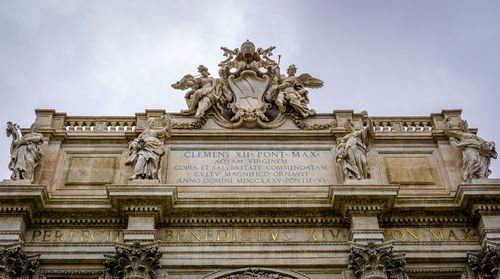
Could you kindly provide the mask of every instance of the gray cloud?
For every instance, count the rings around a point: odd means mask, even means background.
[[[461,108],[471,127],[478,127],[480,136],[500,143],[497,109],[500,98],[500,30],[500,1],[473,1],[395,1],[151,1],[19,1],[3,1],[0,5],[0,36],[2,40],[0,51],[0,90],[2,97],[0,112],[2,121],[13,120],[27,128],[34,119],[33,108],[54,108],[72,115],[132,115],[147,108],[164,108],[170,111],[178,111],[185,106],[182,94],[169,86],[187,73],[194,73],[198,64],[204,64],[216,75],[218,62],[223,58],[219,46],[237,47],[247,38],[262,47],[276,45],[275,55],[282,54],[282,67],[292,63],[299,67],[299,72],[308,72],[325,81],[325,87],[311,92],[311,106],[320,112],[330,112],[334,109],[368,110],[372,115],[427,115],[445,108]],[[8,177],[7,163],[10,140],[0,136],[0,176]],[[494,162],[492,168],[496,177],[500,176],[500,164]]]

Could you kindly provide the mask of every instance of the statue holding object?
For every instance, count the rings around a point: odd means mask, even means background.
[[[277,95],[274,101],[283,114],[286,110],[288,105],[301,115],[303,117],[311,116],[316,114],[315,110],[307,108],[309,101],[308,92],[304,87],[315,88],[321,88],[323,85],[323,81],[317,79],[306,73],[302,74],[299,77],[295,76],[297,69],[293,63],[287,70],[288,77],[284,78],[281,74],[277,84],[274,88],[275,92]]]
[[[205,112],[218,102],[221,97],[222,91],[222,86],[220,80],[212,77],[204,65],[200,65],[198,68],[199,76],[186,75],[179,81],[171,85],[173,88],[183,90],[190,88],[190,90],[185,95],[185,99],[188,106],[188,109],[180,111],[183,114],[188,115],[194,113],[196,118],[202,118],[205,114]]]
[[[11,158],[8,167],[12,171],[11,180],[33,180],[33,177],[36,166],[40,163],[44,154],[40,148],[40,145],[43,144],[43,135],[36,132],[40,125],[36,122],[31,125],[31,129],[30,133],[23,135],[25,136],[20,137],[19,132],[19,126],[15,123],[8,121],[7,126],[6,133],[8,137],[12,135],[12,141],[10,150]]]
[[[337,153],[336,159],[340,164],[344,174],[345,180],[356,180],[367,179],[369,178],[367,164],[367,151],[369,140],[373,134],[373,122],[365,110],[361,112],[363,122],[367,122],[367,126],[361,129],[356,131],[351,119],[348,119],[344,127],[348,133],[343,137],[337,139],[336,153]]]
[[[496,159],[498,155],[496,151],[495,144],[493,141],[486,141],[480,137],[470,132],[468,126],[467,121],[462,120],[458,123],[459,131],[450,130],[450,120],[448,117],[445,121],[445,133],[450,137],[454,137],[453,142],[461,149],[463,162],[462,171],[463,180],[467,183],[471,183],[473,179],[487,179],[491,172],[489,169],[491,158]]]
[[[159,179],[158,175],[161,158],[165,151],[163,145],[163,139],[171,136],[171,131],[172,125],[171,120],[167,114],[162,117],[162,129],[155,129],[156,118],[148,118],[146,129],[135,139],[129,144],[129,149],[130,155],[128,159],[125,163],[125,165],[129,165],[134,167],[133,174],[129,179],[132,180],[140,179],[153,180]]]

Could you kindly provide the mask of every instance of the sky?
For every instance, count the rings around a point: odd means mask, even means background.
[[[49,108],[72,115],[133,115],[147,108],[160,108],[175,113],[186,107],[183,97],[185,92],[174,90],[170,85],[189,73],[196,74],[197,65],[203,64],[217,77],[217,63],[224,59],[220,47],[237,48],[248,38],[258,47],[276,46],[274,57],[280,54],[282,69],[293,63],[298,67],[298,74],[306,72],[325,81],[324,88],[310,90],[310,107],[321,113],[344,109],[365,110],[375,116],[395,116],[406,115],[427,116],[445,109],[463,108],[462,118],[467,119],[470,127],[479,128],[478,136],[500,143],[500,134],[498,109],[500,97],[500,0],[434,0],[252,1],[153,1],[31,0],[0,0],[0,123],[11,121],[28,128],[35,119],[34,108]],[[0,179],[9,177],[8,163],[11,138],[0,135]],[[490,177],[500,177],[500,163],[493,161],[491,167],[493,173]]]

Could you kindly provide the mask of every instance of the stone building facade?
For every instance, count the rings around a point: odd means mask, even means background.
[[[201,77],[187,75],[173,87],[188,91],[186,112],[166,114],[165,110],[147,110],[134,116],[98,117],[71,116],[51,110],[36,109],[36,125],[31,129],[18,129],[10,122],[7,133],[13,137],[11,168],[13,176],[0,184],[0,278],[166,278],[173,279],[282,278],[302,279],[353,278],[499,278],[500,250],[500,180],[488,179],[489,160],[496,158],[495,145],[476,136],[477,130],[467,128],[459,110],[447,110],[420,117],[381,117],[341,109],[319,115],[307,106],[307,88],[318,88],[323,82],[308,75],[295,76],[296,67],[289,67],[288,76],[279,73],[279,66],[269,59],[272,48],[255,50],[247,41],[240,49],[224,50],[228,59],[223,62],[217,79],[211,77],[206,68],[199,67]]]

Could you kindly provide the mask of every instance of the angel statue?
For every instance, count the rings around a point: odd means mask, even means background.
[[[31,132],[20,137],[18,132],[19,126],[15,123],[9,121],[7,124],[6,134],[13,137],[10,150],[11,158],[8,167],[12,171],[11,180],[20,180],[22,179],[33,180],[33,175],[36,167],[40,162],[44,154],[40,148],[40,145],[43,144],[43,135],[35,131],[39,128],[39,124],[35,122],[31,126]]]
[[[487,179],[491,172],[489,169],[491,158],[497,159],[497,154],[494,141],[486,141],[480,137],[470,132],[468,126],[467,121],[461,120],[458,124],[460,131],[450,131],[449,117],[445,121],[445,132],[448,136],[453,137],[456,144],[461,150],[463,163],[462,168],[462,174],[464,182],[471,183],[473,179]]]
[[[346,180],[355,180],[368,179],[367,160],[367,150],[369,138],[373,135],[373,123],[370,117],[368,116],[366,111],[362,111],[361,113],[363,121],[367,121],[367,126],[361,130],[355,131],[351,118],[347,119],[345,126],[347,133],[344,137],[337,139],[336,154],[337,152],[337,160],[341,166]]]
[[[129,178],[130,180],[143,179],[154,180],[159,178],[158,174],[161,158],[165,151],[163,145],[163,139],[171,136],[172,123],[167,113],[162,118],[162,129],[155,129],[156,118],[149,118],[147,121],[146,129],[135,139],[129,144],[129,158],[124,164],[134,166],[133,175]]]
[[[220,80],[209,76],[210,74],[205,66],[201,65],[198,68],[198,72],[200,73],[200,77],[195,77],[189,74],[184,76],[181,80],[171,85],[173,88],[183,90],[191,88],[184,97],[188,106],[188,110],[182,110],[181,113],[186,115],[195,114],[195,118],[202,118],[207,110],[217,103],[221,96],[222,90],[222,86]]]
[[[292,63],[287,70],[288,77],[278,76],[278,84],[272,90],[275,95],[277,91],[277,96],[275,100],[276,105],[277,105],[282,113],[286,111],[287,104],[304,117],[315,115],[315,111],[306,107],[309,103],[308,92],[305,88],[319,88],[323,86],[323,81],[317,79],[306,73],[302,74],[297,77],[295,76],[297,69]]]

